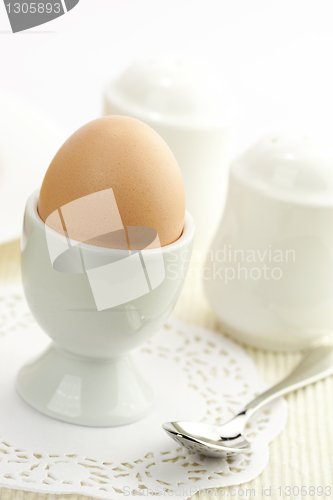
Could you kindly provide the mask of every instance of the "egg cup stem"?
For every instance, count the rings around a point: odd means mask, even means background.
[[[63,421],[86,426],[115,426],[130,423],[142,417],[151,407],[153,400],[153,391],[137,370],[131,356],[102,359],[97,359],[78,356],[63,349],[53,343],[36,360],[26,365],[20,370],[17,380],[17,389],[22,398],[31,406],[46,415]]]

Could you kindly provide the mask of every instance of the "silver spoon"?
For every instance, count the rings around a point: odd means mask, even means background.
[[[294,370],[283,380],[251,401],[235,416],[230,420],[219,426],[197,422],[185,421],[163,423],[163,428],[176,442],[192,451],[209,456],[224,458],[228,456],[249,451],[251,446],[242,433],[248,420],[260,409],[265,405],[275,399],[333,374],[333,346],[321,346],[311,350]]]

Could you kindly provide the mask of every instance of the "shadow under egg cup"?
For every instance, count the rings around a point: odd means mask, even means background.
[[[70,248],[72,262],[67,271],[65,258],[57,271],[57,259],[53,264],[50,255],[50,244],[55,248],[65,248],[69,241],[65,236],[51,229],[40,219],[37,209],[39,191],[32,194],[27,203],[25,214],[22,241],[22,276],[25,295],[29,306],[38,324],[53,341],[45,352],[20,370],[17,380],[17,389],[22,398],[30,405],[42,413],[63,421],[86,426],[114,426],[130,423],[142,417],[152,407],[153,393],[149,385],[141,376],[131,358],[130,351],[142,344],[162,327],[172,311],[181,291],[189,263],[193,243],[195,228],[191,215],[186,211],[184,230],[179,239],[173,243],[163,247],[132,252],[74,242],[74,247]],[[84,267],[85,263],[92,263],[91,272]],[[82,261],[83,269],[72,269]]]

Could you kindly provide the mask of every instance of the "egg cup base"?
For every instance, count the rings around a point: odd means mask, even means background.
[[[133,422],[141,418],[150,410],[153,403],[153,391],[141,376],[132,360],[131,356],[107,359],[100,359],[77,356],[60,348],[53,343],[36,360],[23,366],[18,375],[16,385],[17,391],[26,403],[43,414],[65,422],[83,426],[102,427],[117,426]]]

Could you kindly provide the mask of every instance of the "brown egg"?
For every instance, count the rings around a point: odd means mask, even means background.
[[[129,228],[135,233],[133,226],[144,226],[156,230],[162,247],[179,239],[183,229],[185,210],[185,195],[182,177],[177,163],[170,149],[161,137],[149,126],[133,118],[122,116],[107,116],[88,123],[75,132],[62,146],[52,161],[46,173],[40,192],[38,210],[41,219],[58,232],[67,231],[70,238],[112,248],[123,248],[122,227]],[[61,218],[62,228],[59,222]]]

